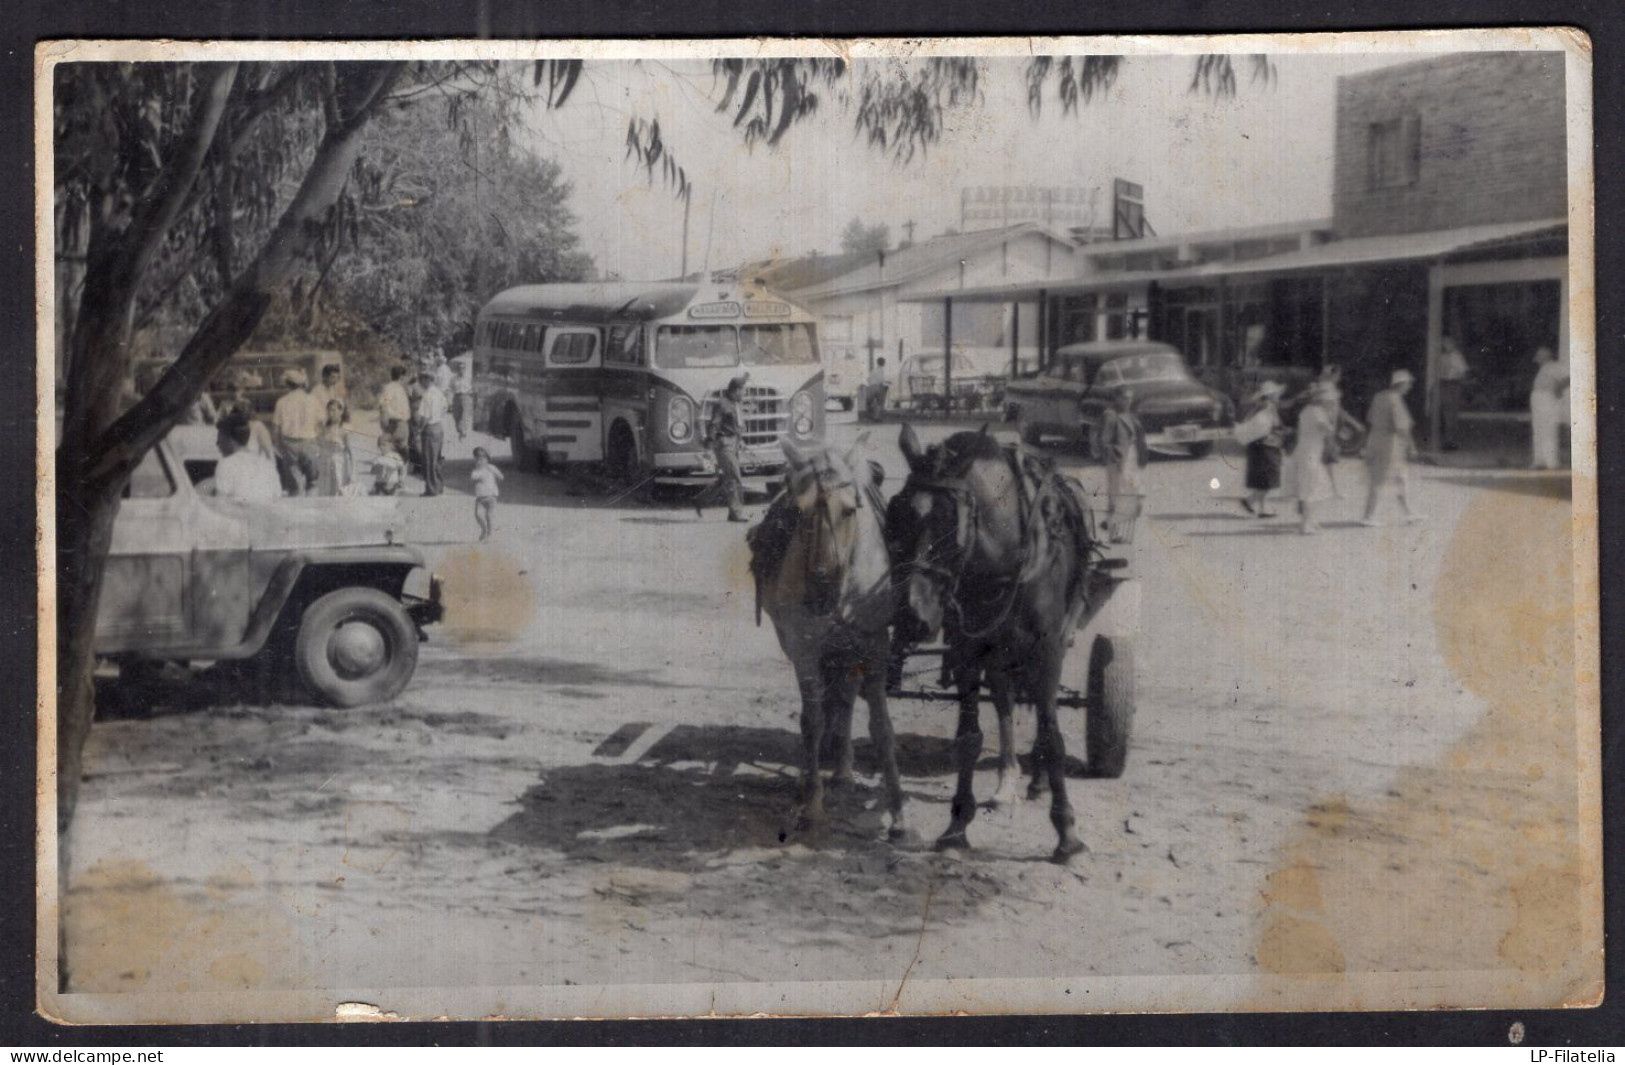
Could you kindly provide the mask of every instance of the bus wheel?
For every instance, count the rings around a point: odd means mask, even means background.
[[[630,485],[637,479],[639,474],[636,444],[629,429],[624,422],[617,422],[612,429],[606,452],[606,463],[610,476],[617,482],[624,485]]]

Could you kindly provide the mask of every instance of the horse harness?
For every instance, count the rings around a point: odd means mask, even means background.
[[[762,523],[748,531],[747,540],[753,550],[752,568],[756,594],[756,624],[760,627],[762,610],[761,592],[764,581],[776,575],[801,520],[801,510],[792,503],[786,483],[770,502]],[[827,500],[828,489],[821,478],[815,476],[816,498],[814,509],[819,514],[819,525],[814,537],[835,536],[835,528]],[[872,477],[857,484],[857,510],[861,512],[867,504],[877,515],[885,514],[885,503]],[[814,549],[804,553],[807,560],[803,575],[803,587],[810,590],[823,579],[814,570],[810,560],[817,556]],[[835,624],[845,627],[849,624],[837,615],[832,619]],[[815,550],[820,540],[815,539],[812,546]],[[881,583],[889,582],[889,575]],[[811,603],[803,602],[811,610]]]
[[[1041,512],[1047,499],[1060,498],[1065,489],[1060,476],[1040,460],[1021,454],[1009,447],[999,449],[1017,487],[1017,514],[1020,564],[1014,577],[999,578],[996,583],[1008,586],[1001,596],[1002,603],[993,620],[977,629],[969,629],[959,590],[982,524],[981,506],[964,475],[921,477],[912,474],[904,487],[949,497],[954,501],[956,518],[956,550],[953,565],[943,565],[927,555],[925,559],[912,561],[910,565],[938,579],[945,587],[947,603],[959,619],[961,633],[970,640],[983,639],[999,629],[1008,619],[1022,588],[1039,576],[1046,560],[1049,532]],[[1082,586],[1080,565],[1069,593]],[[1087,559],[1087,553],[1080,552],[1080,559]]]

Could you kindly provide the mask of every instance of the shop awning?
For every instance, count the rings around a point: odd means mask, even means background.
[[[1040,285],[1029,282],[1019,285],[946,290],[900,297],[901,302],[934,303],[951,296],[955,301],[989,303],[1037,300],[1042,292],[1050,296],[1067,296],[1137,287],[1152,282],[1164,285],[1233,278],[1327,270],[1392,263],[1443,259],[1457,254],[1514,248],[1528,244],[1566,238],[1567,220],[1552,219],[1337,240],[1277,255],[1237,262],[1220,262],[1163,270],[1097,274],[1091,278]]]

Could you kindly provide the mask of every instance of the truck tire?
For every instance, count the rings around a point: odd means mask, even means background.
[[[1200,459],[1211,455],[1214,449],[1214,443],[1211,441],[1203,441],[1187,445],[1189,456],[1194,459]]]
[[[630,486],[638,480],[640,474],[636,444],[631,432],[624,422],[616,422],[611,431],[606,450],[606,462],[607,472],[614,481],[624,486]]]
[[[1018,433],[1021,442],[1031,447],[1038,447],[1042,441],[1042,433],[1036,424],[1028,422],[1022,422],[1019,427]]]
[[[295,663],[300,679],[311,694],[336,707],[350,707],[386,701],[398,696],[414,674],[418,653],[418,633],[406,610],[394,597],[373,588],[347,587],[325,594],[305,608],[294,644]]]
[[[1088,668],[1086,722],[1087,776],[1114,779],[1121,776],[1125,767],[1134,713],[1134,660],[1131,642],[1098,634],[1092,645]]]

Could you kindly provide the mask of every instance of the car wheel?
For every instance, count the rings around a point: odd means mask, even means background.
[[[317,599],[303,613],[295,643],[295,662],[298,674],[310,693],[333,706],[348,707],[385,701],[399,695],[414,674],[418,653],[418,634],[406,610],[394,597],[372,588],[352,587],[336,590]]]
[[[1187,445],[1189,456],[1194,459],[1200,459],[1209,456],[1214,451],[1214,445],[1212,441],[1204,441]]]
[[[1042,440],[1042,434],[1035,423],[1020,423],[1019,434],[1021,442],[1029,446],[1036,447],[1040,445]]]

